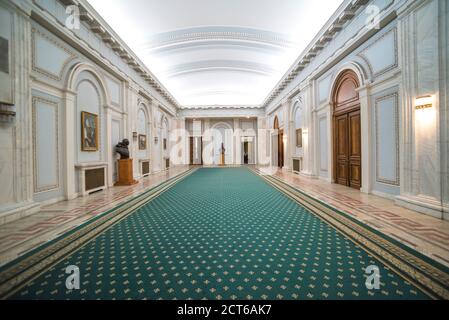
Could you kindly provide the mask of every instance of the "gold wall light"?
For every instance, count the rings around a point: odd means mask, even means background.
[[[415,109],[418,110],[422,110],[430,108],[434,107],[433,106],[433,96],[429,95],[425,96],[423,96],[416,98],[415,103]]]

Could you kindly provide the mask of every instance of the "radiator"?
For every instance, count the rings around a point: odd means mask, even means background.
[[[141,172],[142,176],[146,176],[150,174],[150,162],[148,161],[145,161],[141,162]]]
[[[298,172],[298,174],[301,170],[301,160],[299,159],[293,159],[293,170],[294,172]]]
[[[95,169],[89,169],[85,170],[85,191],[88,193],[92,191],[95,191],[106,186],[105,177],[105,168],[99,168]]]

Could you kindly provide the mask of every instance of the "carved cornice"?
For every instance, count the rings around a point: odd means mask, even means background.
[[[92,32],[97,34],[101,39],[106,44],[121,57],[121,59],[137,72],[137,74],[141,77],[170,103],[177,108],[180,108],[179,104],[173,96],[140,60],[130,48],[126,44],[107,24],[95,11],[86,0],[57,0],[66,5],[77,5],[80,10],[80,19]]]
[[[180,109],[183,110],[204,110],[209,109],[207,110],[214,109],[229,109],[227,110],[236,109],[259,109],[262,107],[255,105],[205,105],[203,106],[184,106]]]
[[[332,20],[329,21],[322,29],[312,42],[300,56],[276,86],[270,93],[262,104],[265,109],[299,74],[303,70],[307,67],[316,56],[333,40],[334,40],[339,33],[343,28],[344,24],[353,19],[358,9],[369,2],[369,0],[353,0],[351,1],[347,0],[337,11]]]

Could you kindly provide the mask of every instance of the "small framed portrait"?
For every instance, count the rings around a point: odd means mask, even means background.
[[[138,136],[138,140],[139,150],[146,150],[147,148],[147,139],[146,135],[141,135],[141,134]]]
[[[303,146],[303,136],[302,129],[296,129],[296,145],[298,148],[302,148]]]
[[[99,150],[99,134],[98,119],[98,115],[83,111],[81,114],[81,147],[82,151],[94,152]]]

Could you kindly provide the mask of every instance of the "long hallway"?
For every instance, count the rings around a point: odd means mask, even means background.
[[[449,300],[449,41],[449,4],[447,0],[59,0],[0,0],[0,245],[0,298],[15,300],[77,299],[310,300]],[[208,316],[211,310],[185,303],[177,315]]]
[[[65,241],[63,237],[42,250],[50,252],[46,260],[53,260],[52,255],[58,255],[58,263],[34,271],[38,276],[33,275],[24,283],[16,282],[7,294],[13,293],[12,299],[153,299],[179,299],[183,300],[222,299],[229,300],[336,299],[424,299],[445,293],[438,283],[449,277],[448,269],[440,269],[434,264],[428,265],[410,250],[414,260],[424,268],[408,272],[387,255],[381,255],[369,245],[362,246],[350,233],[344,233],[285,195],[246,168],[202,168],[193,170],[159,195],[134,209],[115,222],[103,222],[108,227],[88,238],[89,232],[83,233],[83,229],[91,228],[88,223],[74,232],[81,234],[54,252],[51,247]],[[85,273],[82,279],[83,290],[67,290],[62,279],[69,265],[75,265]],[[378,291],[366,291],[364,269],[374,265],[383,277]],[[15,277],[23,277],[20,273],[31,273],[25,266],[39,256],[38,251],[24,258],[21,266],[7,266]],[[389,255],[399,249],[391,241]],[[67,249],[74,242],[78,244],[76,250]],[[407,261],[405,250],[399,257]],[[151,199],[151,189],[147,195]],[[429,268],[434,270],[426,274]]]

